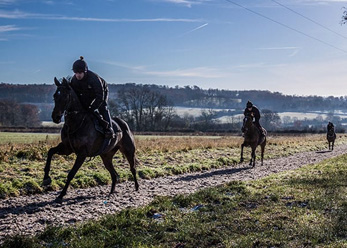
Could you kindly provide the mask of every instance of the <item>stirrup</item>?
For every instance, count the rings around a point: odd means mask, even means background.
[[[116,137],[115,133],[112,128],[107,128],[104,133],[106,139],[107,138],[115,138]]]

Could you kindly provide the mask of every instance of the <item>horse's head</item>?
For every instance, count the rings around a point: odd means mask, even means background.
[[[54,78],[54,81],[57,87],[56,91],[53,96],[54,98],[55,105],[52,114],[52,118],[53,122],[57,124],[61,122],[61,119],[64,113],[67,109],[71,99],[71,90],[72,90],[68,82],[64,77],[61,84],[57,79],[58,78]]]
[[[252,125],[253,121],[253,114],[249,113],[247,113],[244,118],[243,120],[243,124],[242,129],[245,133],[246,132],[248,128]]]

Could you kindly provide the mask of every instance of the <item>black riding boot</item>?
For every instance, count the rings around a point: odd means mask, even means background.
[[[107,108],[106,106],[105,109],[104,108],[101,114],[104,120],[108,122],[108,124],[105,129],[105,138],[115,138],[115,133],[112,127],[112,124],[110,114]]]
[[[260,124],[261,123],[255,123],[259,131],[260,136],[260,140],[262,140],[265,136],[264,130]]]

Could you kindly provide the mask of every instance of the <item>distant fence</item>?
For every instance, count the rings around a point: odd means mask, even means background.
[[[36,133],[59,133],[61,129],[61,127],[8,127],[0,126],[0,132],[22,132],[31,133],[29,132]]]
[[[168,135],[185,135],[183,136],[189,135],[193,136],[214,135],[241,135],[241,132],[238,130],[215,130],[211,129],[209,130],[201,131],[190,129],[176,129],[178,130],[162,131],[143,131],[145,132],[138,131],[134,131],[134,135],[159,135],[163,136]],[[29,132],[36,133],[60,133],[62,127],[46,127],[48,126],[40,127],[8,127],[0,126],[0,132],[20,132],[31,133]],[[292,130],[288,129],[286,130],[267,131],[268,133],[274,135],[279,134],[277,135],[284,134],[295,134],[316,133],[325,133],[325,130],[313,130],[309,129],[303,130]],[[344,129],[340,130],[335,130],[339,133],[345,133]]]

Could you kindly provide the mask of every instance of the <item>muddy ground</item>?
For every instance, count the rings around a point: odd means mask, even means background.
[[[49,224],[56,225],[67,225],[91,219],[96,219],[105,214],[111,214],[128,207],[137,207],[147,204],[153,200],[155,196],[164,195],[188,194],[204,188],[219,185],[234,180],[252,180],[267,176],[271,174],[287,170],[292,170],[308,164],[317,163],[325,159],[337,156],[346,153],[347,149],[347,145],[336,146],[334,151],[323,151],[299,153],[291,156],[264,161],[264,165],[260,166],[259,160],[255,168],[250,168],[247,163],[208,171],[158,178],[149,180],[139,179],[140,189],[136,193],[133,181],[117,184],[115,193],[109,197],[110,185],[84,189],[69,189],[62,204],[53,203],[59,192],[53,192],[42,194],[9,198],[0,201],[0,243],[6,235],[21,234],[34,234],[41,231]]]

